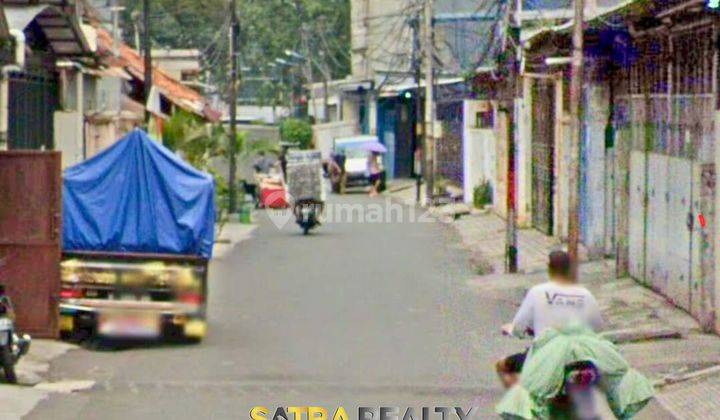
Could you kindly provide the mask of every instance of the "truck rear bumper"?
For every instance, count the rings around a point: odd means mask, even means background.
[[[87,334],[103,336],[99,327],[101,318],[108,313],[121,311],[126,315],[141,314],[145,316],[156,317],[159,327],[159,337],[184,337],[198,340],[204,338],[208,329],[204,314],[196,309],[192,310],[179,307],[171,310],[167,308],[163,310],[154,309],[132,309],[117,307],[111,309],[77,304],[61,303],[60,308],[60,320],[59,325],[61,333],[67,336],[71,336],[80,332]],[[119,337],[115,336],[112,338],[135,338],[131,333],[126,337]]]

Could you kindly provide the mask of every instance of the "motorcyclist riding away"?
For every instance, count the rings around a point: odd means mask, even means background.
[[[502,327],[503,334],[516,336],[522,338],[529,335],[539,336],[551,327],[559,328],[571,322],[581,323],[590,326],[596,333],[602,328],[602,317],[596,300],[590,291],[576,282],[571,274],[571,263],[568,253],[561,251],[555,251],[550,254],[548,267],[549,281],[535,286],[528,292],[512,322]],[[503,384],[506,388],[513,386],[517,381],[527,355],[527,351],[512,355],[499,361],[496,365],[496,369]]]
[[[496,407],[496,411],[502,418],[523,419],[555,419],[553,411],[564,396],[568,396],[568,373],[578,369],[582,370],[583,374],[592,372],[593,380],[589,382],[590,386],[597,386],[606,398],[608,407],[616,418],[629,419],[639,412],[652,398],[654,394],[652,383],[628,364],[617,346],[597,333],[602,327],[602,319],[597,301],[589,290],[575,283],[569,254],[558,251],[551,253],[549,260],[549,281],[534,287],[528,292],[512,323],[503,327],[503,334],[522,337],[528,334],[534,336],[531,347],[525,352],[507,357],[497,363],[497,371],[508,391]],[[594,403],[589,405],[594,413]]]

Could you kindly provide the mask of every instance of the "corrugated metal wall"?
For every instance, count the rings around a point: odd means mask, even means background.
[[[679,306],[689,311],[708,328],[714,323],[714,226],[699,227],[698,218],[702,214],[708,222],[713,220],[715,210],[714,125],[717,68],[714,42],[718,30],[711,24],[662,35],[655,34],[639,37],[628,49],[626,66],[623,70],[619,94],[616,99],[616,123],[619,141],[629,141],[632,145],[630,176],[629,241],[630,271],[633,276],[664,294]]]

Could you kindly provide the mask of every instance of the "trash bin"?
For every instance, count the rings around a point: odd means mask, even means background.
[[[243,224],[251,224],[252,222],[252,212],[254,205],[250,203],[246,203],[241,206],[239,213],[239,222]]]

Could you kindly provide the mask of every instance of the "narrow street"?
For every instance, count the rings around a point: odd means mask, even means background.
[[[0,420],[171,419],[322,420],[480,420],[511,416],[523,419],[569,417],[613,418],[585,391],[604,394],[616,417],[647,420],[720,418],[720,375],[720,51],[720,0],[529,0],[15,0],[0,2],[0,358]],[[534,335],[535,341],[504,337],[508,335]]]
[[[466,280],[472,276],[466,258],[451,230],[439,223],[329,223],[306,238],[293,223],[280,230],[262,213],[253,238],[238,245],[231,253],[211,265],[210,334],[201,345],[151,347],[112,351],[79,350],[65,355],[53,364],[52,380],[89,379],[96,383],[90,391],[67,395],[56,394],[39,405],[27,419],[246,418],[252,406],[278,407],[317,405],[332,411],[342,404],[351,414],[360,406],[427,406],[480,407],[475,419],[488,418],[500,392],[491,366],[498,357],[524,344],[500,337],[499,326],[513,315],[511,303],[480,298],[467,289]],[[369,199],[363,195],[333,196],[331,205],[384,203],[383,199]]]

